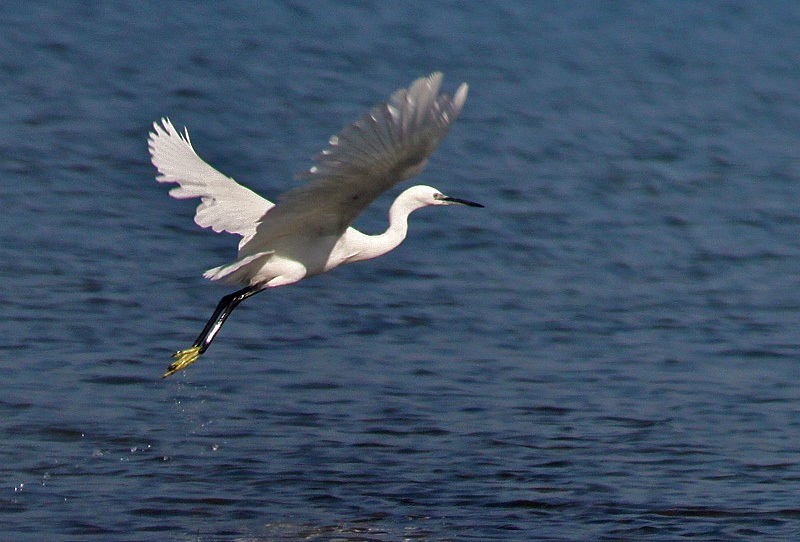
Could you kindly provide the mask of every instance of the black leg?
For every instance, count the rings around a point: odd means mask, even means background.
[[[213,314],[192,346],[199,347],[198,355],[203,354],[207,349],[221,328],[227,318],[238,304],[247,298],[263,290],[263,286],[249,286],[238,291],[223,297],[218,304]]]
[[[249,286],[223,297],[220,301],[211,317],[191,348],[176,352],[173,356],[177,360],[169,366],[167,371],[162,377],[166,377],[186,367],[198,359],[207,349],[234,308],[245,299],[263,290],[264,286]]]

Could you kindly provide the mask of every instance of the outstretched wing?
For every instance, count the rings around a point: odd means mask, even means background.
[[[246,245],[240,248],[240,256],[259,252],[270,245],[271,240],[287,235],[301,235],[320,236],[341,234],[366,207],[382,193],[397,183],[408,179],[422,171],[429,157],[446,135],[465,102],[468,86],[462,83],[453,97],[439,92],[443,77],[439,72],[413,82],[409,88],[396,91],[388,102],[374,107],[366,115],[331,138],[328,147],[315,157],[316,165],[298,177],[310,180],[306,185],[286,192],[280,199],[278,204],[260,220],[255,237]]]
[[[182,134],[177,131],[169,119],[163,118],[160,123],[154,123],[154,131],[149,134],[149,150],[152,158],[152,162],[161,174],[156,178],[160,182],[178,183],[180,185],[169,191],[173,198],[182,199],[199,197],[202,201],[196,210],[195,223],[202,227],[210,227],[216,232],[223,231],[242,236],[239,246],[240,248],[254,236],[259,219],[275,205],[221,173],[202,160],[193,149],[186,128]]]

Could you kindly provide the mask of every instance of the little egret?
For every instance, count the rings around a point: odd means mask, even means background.
[[[204,278],[246,286],[223,297],[192,347],[177,352],[164,377],[183,369],[198,359],[207,349],[234,308],[245,299],[269,288],[292,284],[344,264],[378,257],[396,248],[406,238],[409,213],[426,206],[459,204],[476,207],[481,204],[446,196],[431,186],[416,185],[400,193],[389,209],[389,228],[380,235],[365,235],[349,225],[378,196],[396,184],[420,173],[460,112],[467,95],[467,84],[461,84],[453,97],[439,91],[443,77],[441,73],[435,73],[393,93],[388,102],[373,107],[366,115],[331,138],[327,147],[315,157],[315,165],[298,177],[309,180],[304,186],[288,191],[274,204],[219,172],[201,159],[194,151],[186,128],[180,134],[167,117],[156,123],[148,138],[152,162],[159,172],[158,181],[179,184],[169,192],[174,199],[202,198],[194,216],[197,225],[240,236],[237,261],[205,271]]]

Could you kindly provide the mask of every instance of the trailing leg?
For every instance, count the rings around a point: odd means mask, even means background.
[[[176,360],[168,368],[162,378],[169,376],[195,362],[207,349],[234,308],[245,299],[263,290],[264,286],[249,286],[231,294],[224,296],[220,301],[211,317],[191,348],[176,352],[173,356]]]

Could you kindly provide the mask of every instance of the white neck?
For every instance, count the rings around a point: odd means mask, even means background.
[[[389,252],[401,244],[406,237],[408,230],[408,216],[414,211],[428,205],[403,191],[395,200],[389,210],[389,227],[384,233],[377,235],[367,235],[361,234],[354,241],[352,248],[357,249],[357,254],[351,258],[350,262],[375,258]]]

